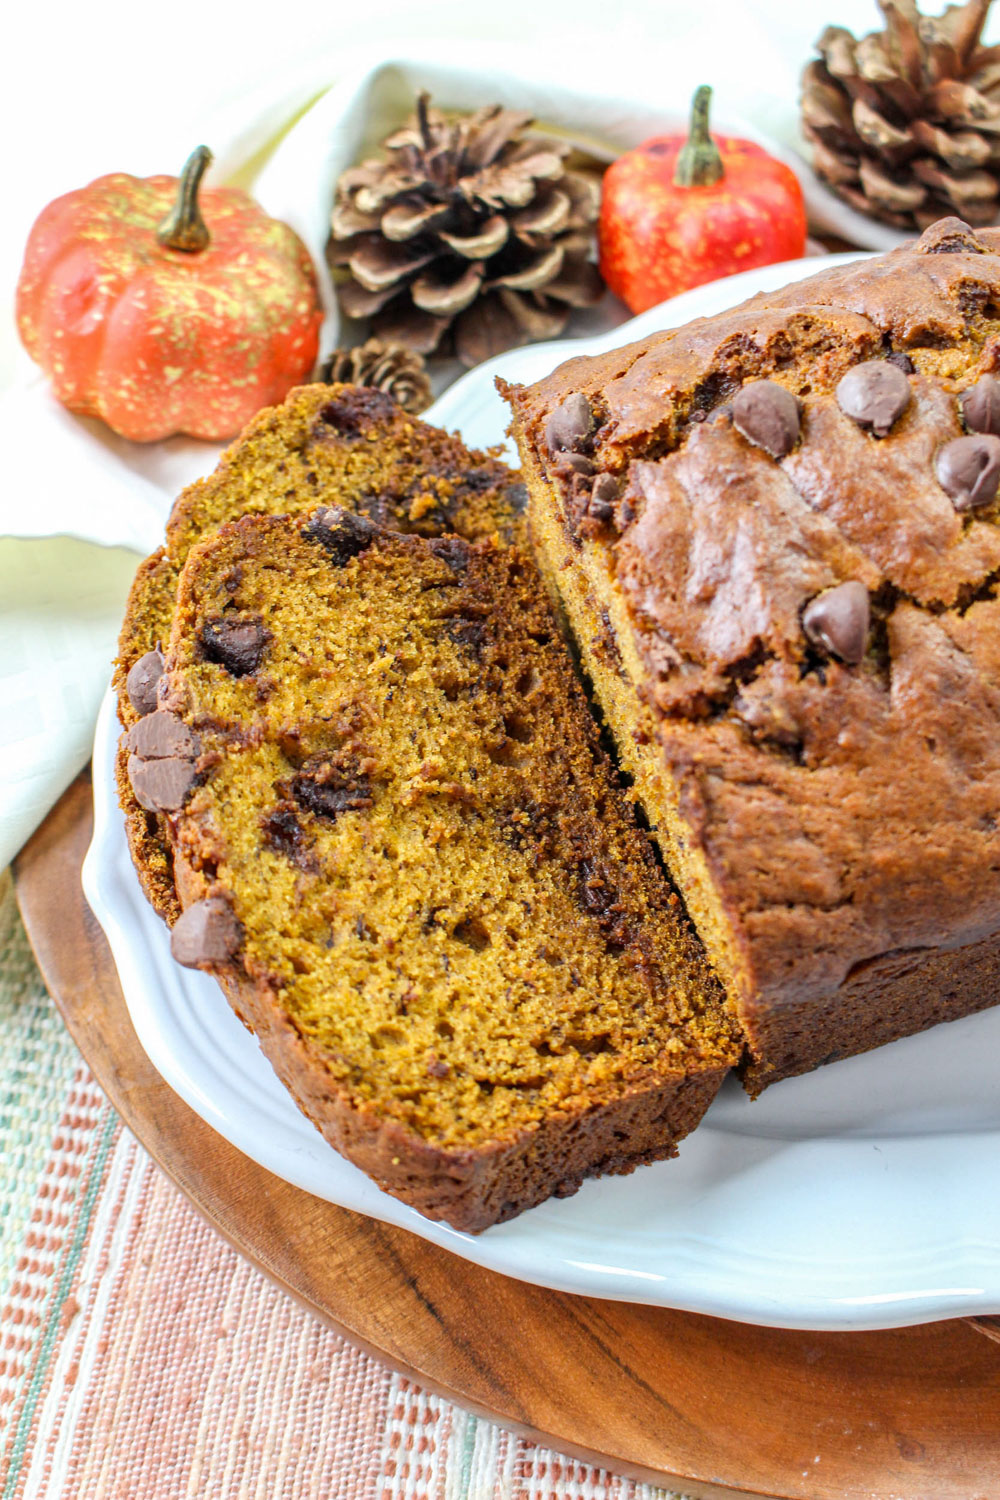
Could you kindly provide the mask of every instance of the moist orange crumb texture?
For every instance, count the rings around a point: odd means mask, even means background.
[[[117,688],[135,659],[169,637],[177,575],[193,544],[225,522],[243,514],[292,514],[334,502],[392,529],[430,536],[450,532],[472,539],[498,535],[502,541],[524,540],[524,491],[518,475],[491,455],[466,448],[458,438],[409,416],[385,393],[365,387],[312,385],[293,390],[284,402],[261,413],[223,455],[215,472],[181,492],[168,522],[165,546],[140,569],[121,633]],[[124,723],[134,720],[124,700]]]
[[[518,475],[491,455],[466,448],[458,438],[409,416],[381,391],[338,384],[294,389],[281,405],[262,411],[223,455],[214,473],[184,490],[173,508],[164,545],[140,566],[131,591],[120,636],[114,683],[121,721],[128,728],[138,716],[124,685],[129,671],[138,660],[168,640],[173,618],[178,575],[192,546],[223,523],[243,514],[296,514],[322,503],[335,503],[392,529],[426,535],[454,532],[472,540],[496,535],[503,542],[523,540],[525,492]],[[140,809],[129,787],[123,759],[118,766],[118,782],[132,856],[145,891],[159,913],[172,923],[178,912],[169,852],[158,817]]]
[[[589,1108],[661,1082],[731,1065],[739,1052],[717,986],[611,775],[533,568],[515,550],[378,535],[349,559],[320,522],[242,520],[194,551],[183,576],[168,665],[167,705],[200,735],[199,781],[172,825],[179,856],[232,901],[243,933],[239,961],[251,982],[268,987],[302,1036],[319,1045],[329,1075],[357,1107],[374,1107],[436,1145],[475,1145],[510,1138],[555,1111]],[[238,626],[252,648],[233,671],[217,647]]]

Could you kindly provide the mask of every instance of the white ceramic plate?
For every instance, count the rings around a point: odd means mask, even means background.
[[[129,1010],[142,1044],[165,1080],[219,1133],[277,1176],[332,1202],[409,1229],[476,1263],[518,1278],[571,1292],[662,1305],[768,1325],[839,1330],[887,1327],[1000,1310],[1000,1007],[777,1086],[753,1104],[730,1082],[675,1161],[641,1169],[630,1177],[589,1181],[573,1199],[551,1201],[476,1238],[430,1222],[383,1193],[329,1148],[292,1102],[212,980],[171,962],[165,928],[144,901],[131,866],[112,779],[117,726],[110,694],[103,707],[94,748],[95,832],[84,870],[85,892],[111,943]],[[851,257],[831,257],[756,271],[691,292],[602,338],[514,351],[467,375],[429,414],[479,445],[502,440],[507,411],[493,390],[493,375],[531,381],[561,359],[709,313]]]

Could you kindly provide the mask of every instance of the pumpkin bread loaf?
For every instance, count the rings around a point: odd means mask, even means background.
[[[159,696],[124,738],[135,793],[166,820],[182,913],[171,933],[175,957],[214,973],[292,1095],[329,1141],[388,1191],[430,1216],[474,1232],[578,1186],[584,1177],[670,1156],[704,1111],[741,1050],[718,985],[606,759],[536,569],[516,548],[399,535],[338,507],[303,517],[247,517],[227,524],[192,550],[183,569]]]
[[[120,637],[114,684],[122,723],[127,729],[154,699],[161,662],[158,649],[169,639],[179,573],[193,544],[220,525],[244,513],[265,514],[297,513],[332,501],[391,528],[426,535],[454,532],[470,539],[498,535],[503,542],[523,539],[524,490],[517,475],[490,455],[466,449],[457,437],[412,418],[379,390],[342,385],[296,388],[282,404],[261,412],[223,455],[214,473],[183,490],[168,521],[165,544],[140,567],[133,585]],[[137,803],[120,758],[118,780],[131,851],[147,897],[168,921],[178,914],[169,850],[158,817]]]
[[[748,1039],[750,1089],[978,1009],[1000,999],[1000,236],[950,219],[890,254],[823,273],[725,313],[596,357],[572,359],[534,387],[507,389],[529,491],[529,521],[549,585],[562,602],[622,760]]]

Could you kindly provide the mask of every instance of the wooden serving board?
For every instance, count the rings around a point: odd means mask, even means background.
[[[952,1321],[884,1333],[820,1334],[765,1329],[699,1316],[548,1292],[473,1266],[414,1236],[344,1211],[284,1183],[240,1154],[197,1117],[166,1085],[144,1055],[130,1023],[109,949],[81,893],[80,869],[91,828],[89,780],[81,776],[26,847],[16,865],[17,892],[27,929],[51,993],[94,1074],[131,1130],[192,1202],[236,1248],[325,1321],[414,1380],[546,1444],[630,1475],[706,1497],[745,1495],[827,1500],[996,1500],[1000,1495],[1000,1346],[995,1320]]]

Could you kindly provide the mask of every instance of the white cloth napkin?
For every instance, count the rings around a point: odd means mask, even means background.
[[[141,446],[116,437],[101,423],[71,416],[48,395],[45,381],[24,356],[15,388],[0,400],[0,452],[7,456],[7,479],[0,484],[0,869],[6,864],[88,758],[97,706],[107,680],[126,593],[137,559],[158,546],[171,501],[184,484],[213,468],[220,448],[183,438]],[[550,48],[475,47],[443,43],[408,47],[398,57],[383,49],[311,61],[281,86],[269,86],[203,125],[216,156],[211,178],[249,185],[267,210],[295,226],[320,269],[327,312],[323,352],[335,346],[337,317],[323,259],[333,180],[410,110],[416,90],[426,86],[443,107],[472,108],[492,99],[522,109],[610,157],[653,133],[682,128],[691,86],[703,72],[704,57],[691,61],[697,34],[688,27],[682,44],[636,61],[622,86],[593,47],[569,67]],[[775,75],[775,32],[767,10],[733,5],[728,47],[713,62],[716,79],[729,68],[730,84],[717,89],[718,128],[758,136],[772,151],[789,154],[754,125],[725,112],[724,101],[760,102],[754,118],[775,129],[774,96],[750,89],[747,78]],[[810,211],[814,224],[850,234],[853,225],[809,183]],[[795,36],[796,60],[782,64],[793,79],[803,43]],[[794,92],[785,104],[785,125],[794,118]],[[94,162],[95,176],[115,163]]]

